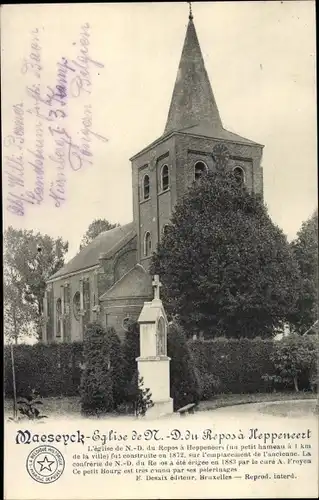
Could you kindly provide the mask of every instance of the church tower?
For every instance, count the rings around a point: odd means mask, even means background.
[[[169,223],[174,206],[192,184],[208,170],[214,170],[218,164],[235,171],[238,181],[245,184],[250,191],[263,197],[263,179],[261,163],[263,146],[224,129],[203,59],[192,15],[190,10],[188,25],[166,124],[163,135],[131,158],[133,187],[133,212],[137,235],[137,261],[148,269],[151,255],[160,239],[165,227]]]

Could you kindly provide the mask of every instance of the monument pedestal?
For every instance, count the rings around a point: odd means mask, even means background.
[[[154,406],[147,410],[147,417],[158,417],[169,413],[173,413],[173,400],[170,396],[170,380],[169,369],[170,357],[164,356],[155,356],[141,357],[137,358],[139,376],[143,377],[144,387],[150,389]]]

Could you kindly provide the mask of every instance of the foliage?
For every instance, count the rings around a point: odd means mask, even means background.
[[[274,368],[270,357],[276,343],[271,339],[262,339],[257,337],[253,339],[245,338],[238,339],[222,337],[208,340],[192,340],[188,342],[189,349],[192,353],[200,383],[201,395],[201,399],[211,399],[214,395],[231,393],[235,394],[244,393],[268,392],[272,390],[272,383],[263,379],[263,375],[268,372],[271,372]]]
[[[315,338],[307,335],[301,336],[293,334],[283,338],[283,339],[277,342],[276,348],[271,352],[271,359],[274,365],[274,372],[270,374],[265,374],[263,378],[271,380],[275,383],[281,383],[285,384],[289,387],[293,385],[297,393],[299,390],[299,380],[302,374],[307,373],[309,378],[313,377],[316,367],[318,351]]]
[[[93,323],[88,325],[84,335],[83,352],[84,365],[81,380],[80,390],[81,404],[81,410],[84,415],[98,415],[107,413],[113,411],[113,393],[111,367],[110,352],[110,340],[102,326],[98,323]]]
[[[29,303],[24,300],[24,292],[22,283],[13,277],[9,278],[10,271],[6,271],[4,278],[4,333],[8,341],[14,341],[16,345],[20,337],[31,337],[34,331],[34,315]]]
[[[80,250],[86,246],[92,241],[101,233],[105,231],[107,231],[116,227],[120,225],[118,223],[114,224],[105,219],[95,219],[89,226],[86,232],[82,238],[80,246]]]
[[[171,359],[170,364],[170,384],[171,382],[170,394],[174,401],[174,411],[190,403],[198,404],[199,400],[199,386],[193,358],[187,344],[186,338],[182,329],[175,322],[169,325],[167,344],[168,344],[168,355]]]
[[[107,327],[106,333],[109,343],[109,349],[110,365],[112,381],[113,395],[113,402],[115,410],[123,403],[125,399],[125,392],[126,386],[125,371],[123,350],[121,344],[120,340],[115,331],[113,327]]]
[[[152,396],[149,388],[145,388],[144,386],[144,382],[143,377],[138,377],[137,398],[136,397],[135,408],[135,415],[138,416],[145,416],[147,410],[153,406],[154,406],[154,404],[152,400]]]
[[[127,400],[131,406],[133,412],[135,416],[145,416],[148,409],[154,406],[151,393],[149,388],[144,387],[144,378],[138,375],[138,371],[136,368],[132,378],[132,379],[128,386],[127,391]]]
[[[45,415],[41,415],[40,410],[36,407],[39,405],[44,405],[40,398],[39,394],[33,389],[30,394],[23,398],[17,401],[18,406],[18,410],[22,416],[27,418],[31,420],[37,420],[47,418]]]
[[[301,228],[297,235],[297,237],[291,244],[291,246],[300,270],[301,278],[300,285],[298,291],[298,299],[294,310],[291,315],[290,320],[296,331],[300,333],[305,333],[313,324],[318,318],[318,211],[315,211],[313,215],[305,222],[303,223]]]
[[[126,332],[123,347],[124,358],[125,370],[125,378],[127,381],[131,381],[136,371],[136,359],[140,354],[140,343],[139,326],[138,322],[132,322],[129,326]]]
[[[171,337],[174,333],[176,327],[171,325],[169,329],[168,348],[171,359],[171,395],[177,394],[174,386],[178,388],[180,378],[182,386],[188,384],[189,377],[193,377],[192,382],[198,391],[198,398],[205,400],[213,398],[217,394],[261,393],[270,392],[274,389],[274,382],[268,378],[263,378],[264,374],[277,375],[272,355],[273,350],[282,342],[270,339],[250,338],[237,339],[217,338],[209,340],[191,340],[187,342],[187,356],[183,357],[185,374],[179,372],[178,348],[172,347]],[[83,343],[78,343],[42,345],[44,344],[26,345],[20,344],[14,347],[17,394],[18,398],[29,393],[32,387],[44,397],[78,396],[82,371],[80,367],[83,362]],[[127,379],[125,374],[125,392],[123,408],[127,402],[133,407],[133,388],[131,382],[135,375],[137,366],[135,359],[138,355],[138,335],[132,338],[136,350],[132,350],[130,367],[131,377]],[[300,390],[316,390],[318,379],[317,367],[314,362],[310,369],[304,368],[299,376],[298,385]],[[4,353],[4,365],[5,393],[6,397],[12,397],[12,371],[10,351],[10,346],[5,346]],[[287,383],[275,383],[276,390],[287,389]],[[115,369],[112,373],[113,383],[117,383]],[[191,393],[185,405],[194,399]],[[174,345],[179,344],[178,340],[173,339]],[[187,377],[184,385],[183,376]],[[316,338],[311,336],[315,343]],[[191,376],[194,368],[195,374]]]
[[[33,345],[19,344],[14,347],[14,356],[17,394],[19,398],[30,392],[32,388],[44,397],[74,396],[79,394],[79,389],[81,374],[80,364],[82,361],[83,344],[75,342],[68,344],[48,344],[50,345],[38,344]],[[4,346],[4,371],[5,393],[7,397],[12,397],[13,393],[12,380],[12,371],[10,346]]]
[[[281,230],[272,223],[266,208],[257,197],[238,185],[232,173],[218,173],[210,172],[192,186],[181,202],[177,204],[175,212],[162,240],[152,258],[151,273],[160,275],[163,286],[163,301],[167,310],[178,315],[179,321],[191,335],[203,333],[207,336],[252,337],[257,333],[264,337],[271,336],[275,328],[282,325],[295,303],[298,278],[298,270],[286,238]]]
[[[30,329],[30,325],[34,322],[38,336],[41,336],[41,322],[43,310],[43,303],[46,281],[63,266],[65,254],[68,249],[68,243],[59,238],[54,239],[49,236],[28,230],[14,229],[11,225],[4,233],[4,280],[5,314],[6,319],[5,330],[6,335],[17,340],[25,331]],[[25,328],[19,328],[26,321]]]

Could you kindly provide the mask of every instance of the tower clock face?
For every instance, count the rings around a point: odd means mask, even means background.
[[[216,164],[217,168],[224,168],[227,166],[230,155],[229,151],[226,145],[222,143],[219,143],[214,146],[212,154],[214,160]]]

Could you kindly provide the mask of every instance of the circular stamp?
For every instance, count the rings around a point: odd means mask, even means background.
[[[26,467],[29,474],[35,481],[46,484],[54,482],[61,477],[64,470],[65,464],[64,458],[61,452],[55,447],[48,445],[38,446],[38,447],[31,451],[27,458]]]

